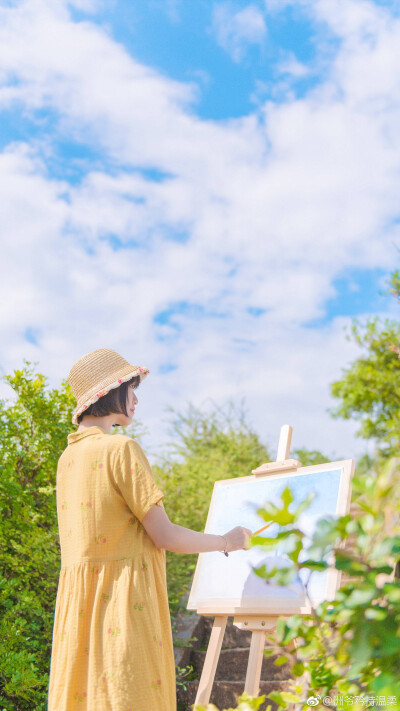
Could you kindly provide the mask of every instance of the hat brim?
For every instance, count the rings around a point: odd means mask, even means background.
[[[148,375],[149,371],[147,368],[141,367],[137,367],[127,374],[118,379],[109,385],[102,389],[88,400],[75,408],[72,418],[72,424],[77,425],[78,423],[77,418],[92,404],[93,404],[108,393],[113,389],[120,387],[121,384],[130,380],[136,376],[140,376],[140,383]]]

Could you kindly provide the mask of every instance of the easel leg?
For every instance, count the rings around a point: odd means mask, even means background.
[[[252,636],[245,685],[245,690],[250,696],[258,696],[261,672],[266,633],[266,631],[252,631]]]
[[[199,704],[208,705],[213,684],[221,648],[227,622],[227,616],[216,616],[214,622],[210,638],[206,656],[195,701],[195,704]]]

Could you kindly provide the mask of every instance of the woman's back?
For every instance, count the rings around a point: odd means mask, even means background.
[[[139,461],[144,455],[138,444],[126,436],[117,434],[109,435],[97,427],[91,427],[86,430],[68,435],[68,446],[59,459],[57,474],[57,508],[61,553],[61,567],[84,561],[136,559],[144,549],[150,548],[154,554],[164,559],[164,552],[155,547],[129,506],[122,493],[125,469],[131,479],[130,486],[132,490],[131,503],[140,519],[144,517],[146,502],[150,506],[160,500],[163,495],[153,481],[142,481]],[[143,484],[143,491],[134,493],[134,485]]]
[[[68,435],[68,446],[59,459],[57,474],[57,508],[61,553],[61,568],[55,613],[49,689],[49,711],[70,711],[74,709],[108,711],[175,711],[175,675],[170,621],[166,588],[165,551],[156,547],[141,524],[143,517],[154,504],[162,505],[163,494],[155,484],[149,464],[139,445],[125,435],[109,435],[99,427],[95,426]]]

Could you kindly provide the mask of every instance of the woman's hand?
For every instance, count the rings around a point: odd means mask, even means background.
[[[240,526],[237,526],[226,533],[222,535],[226,539],[227,543],[226,551],[229,553],[238,550],[247,550],[248,546],[248,539],[253,533],[248,529]]]

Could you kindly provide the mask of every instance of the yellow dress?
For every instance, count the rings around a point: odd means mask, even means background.
[[[47,711],[176,711],[175,670],[166,580],[165,551],[156,547],[141,524],[144,515],[155,504],[162,505],[163,492],[155,484],[149,463],[138,443],[124,435],[107,433],[97,425],[68,435],[68,445],[59,459],[57,470],[57,509],[61,554],[61,566],[55,608]]]

